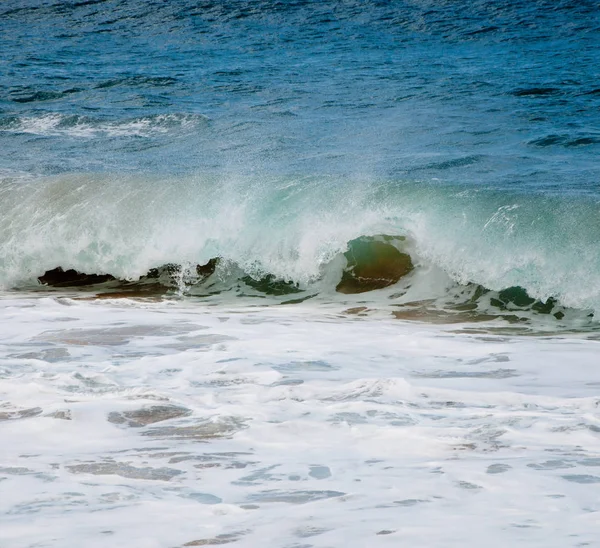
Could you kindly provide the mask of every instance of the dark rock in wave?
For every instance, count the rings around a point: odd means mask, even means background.
[[[133,293],[137,294],[136,289],[147,291],[151,290],[160,291],[177,284],[176,279],[181,274],[182,268],[179,264],[167,264],[157,268],[153,268],[136,282],[132,282],[124,280],[119,280],[110,274],[88,274],[71,269],[65,270],[60,266],[46,272],[37,279],[43,285],[59,288],[91,286],[117,280],[119,287],[130,291],[118,296],[128,296],[133,288]],[[220,260],[219,258],[214,258],[202,265],[196,265],[196,274],[199,278],[193,283],[202,283],[213,274]],[[114,289],[115,283],[110,286]]]
[[[220,258],[211,258],[206,264],[202,265],[196,265],[196,271],[197,275],[202,278],[202,281],[210,276],[214,273],[216,268],[219,263]]]
[[[241,278],[244,283],[256,290],[269,295],[279,296],[291,294],[300,292],[302,290],[293,282],[279,279],[270,274],[259,279],[256,279],[250,276],[245,276]]]
[[[115,280],[114,276],[107,274],[98,275],[82,273],[72,269],[64,271],[61,266],[45,272],[43,276],[38,277],[38,281],[43,284],[54,287],[71,287],[84,286],[104,283],[110,281]]]
[[[182,272],[182,266],[175,263],[168,263],[156,268],[150,269],[146,275],[141,277],[140,281],[151,279],[161,279],[168,285],[172,285],[172,283]],[[220,258],[216,257],[209,260],[206,264],[200,265],[196,265],[196,273],[199,278],[195,283],[203,282],[215,272],[216,268],[220,261]]]

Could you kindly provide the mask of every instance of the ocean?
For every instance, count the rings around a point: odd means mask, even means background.
[[[381,1],[4,0],[0,6],[0,540],[1,548],[92,547],[171,548],[187,546],[314,548],[401,546],[577,547],[598,545],[600,529],[600,5],[593,0]]]

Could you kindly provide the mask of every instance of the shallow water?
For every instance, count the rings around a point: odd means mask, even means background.
[[[3,294],[1,302],[4,331],[0,351],[1,502],[3,546],[66,546],[75,541],[87,546],[126,545],[149,547],[226,544],[256,547],[268,538],[278,546],[361,546],[411,544],[437,546],[457,546],[485,539],[491,545],[582,546],[597,539],[600,473],[598,341],[579,336],[546,338],[455,333],[455,327],[345,314],[335,305],[254,306],[230,304],[219,307],[188,301],[76,300],[70,297]]]

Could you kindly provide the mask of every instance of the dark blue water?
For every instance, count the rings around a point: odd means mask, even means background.
[[[2,225],[3,277],[12,280],[58,261],[135,275],[151,264],[169,259],[203,260],[215,253],[295,279],[313,279],[322,265],[360,233],[402,233],[414,237],[421,254],[463,282],[474,281],[497,289],[517,283],[540,297],[555,296],[572,305],[599,304],[600,174],[600,7],[597,1],[536,1],[290,2],[42,1],[4,1],[0,7],[0,172],[4,177],[0,194],[6,208]],[[178,247],[157,232],[157,223],[168,233],[196,233],[195,243]],[[115,243],[127,231],[128,253]],[[36,233],[27,233],[34,218]],[[148,246],[161,250],[148,256]]]
[[[353,174],[359,172],[427,179],[435,177],[461,182],[592,190],[598,185],[600,140],[600,5],[593,1],[553,2],[173,2],[119,1],[49,2],[20,0],[3,2],[0,14],[2,169],[40,173],[91,170],[190,171],[234,166],[271,171]],[[52,127],[35,131],[35,122],[59,115]],[[96,130],[83,138],[73,130],[81,126]],[[136,122],[148,122],[147,130],[126,130]],[[123,135],[101,129],[120,125]],[[32,133],[21,132],[24,118]]]

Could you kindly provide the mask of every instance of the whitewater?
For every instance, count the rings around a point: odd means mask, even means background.
[[[596,546],[600,537],[600,87],[600,11],[594,1],[524,2],[208,2],[7,0],[0,8],[0,445],[0,545],[4,548],[254,546],[309,548],[400,546]]]

